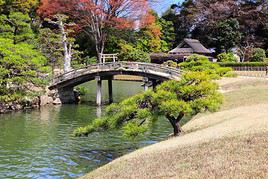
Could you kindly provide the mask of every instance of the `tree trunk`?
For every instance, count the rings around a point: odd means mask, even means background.
[[[182,131],[181,127],[179,123],[184,116],[184,114],[182,113],[176,118],[175,118],[171,116],[168,115],[166,116],[169,121],[171,124],[173,128],[173,136],[178,136]]]
[[[98,63],[102,63],[101,58],[101,54],[102,54],[104,50],[105,42],[103,39],[97,39],[95,43],[96,43],[96,47],[97,57]]]
[[[61,31],[62,37],[62,41],[64,52],[64,73],[66,73],[70,71],[71,69],[71,55],[72,57],[71,50],[71,44],[69,44],[69,48],[68,49],[68,44],[66,32],[64,28],[64,26],[62,20],[60,20],[59,26]]]

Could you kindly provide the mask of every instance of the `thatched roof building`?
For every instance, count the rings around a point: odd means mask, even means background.
[[[175,54],[186,55],[197,54],[201,54],[208,55],[212,53],[209,49],[205,48],[200,42],[200,41],[195,39],[191,39],[185,38],[176,48],[168,52],[170,54]]]
[[[211,58],[212,52],[201,44],[199,40],[185,38],[176,48],[172,50],[167,53],[155,53],[151,54],[151,62],[154,63],[158,63],[160,64],[166,62],[164,61],[172,60],[178,63],[179,63],[185,60],[184,59],[193,54],[199,54],[207,56]]]

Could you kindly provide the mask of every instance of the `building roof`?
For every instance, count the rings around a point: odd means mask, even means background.
[[[201,44],[199,40],[193,39],[191,39],[185,38],[176,48],[168,52],[171,53],[198,53],[207,54],[211,54],[212,52],[206,48]]]

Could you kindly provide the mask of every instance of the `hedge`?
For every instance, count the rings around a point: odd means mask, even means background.
[[[219,65],[223,67],[264,67],[268,66],[268,65],[267,61],[266,63],[264,62],[240,62],[242,63],[236,62],[227,62],[229,63],[222,62],[218,62]]]

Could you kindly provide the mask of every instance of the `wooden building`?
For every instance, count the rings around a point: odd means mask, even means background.
[[[212,52],[201,44],[199,40],[195,39],[193,39],[185,38],[177,47],[167,53],[155,53],[151,54],[151,62],[160,64],[166,62],[164,61],[172,60],[179,63],[180,62],[184,61],[187,57],[194,54],[198,54],[208,56],[212,61]]]
[[[200,42],[200,41],[195,39],[191,39],[185,38],[176,48],[168,52],[170,54],[178,54],[182,55],[187,56],[194,54],[197,54],[208,55],[208,56],[212,54],[212,52],[208,49],[203,46]]]

